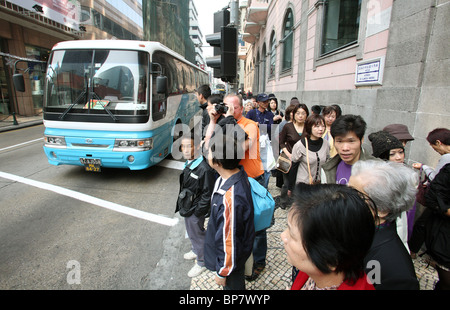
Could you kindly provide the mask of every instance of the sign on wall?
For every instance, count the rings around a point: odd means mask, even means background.
[[[13,3],[30,11],[35,12],[50,19],[59,23],[67,26],[74,29],[78,29],[80,12],[80,4],[78,0],[61,0],[57,1],[51,0],[9,0],[9,2]],[[43,12],[37,12],[35,8],[36,5],[40,6]]]
[[[384,70],[384,57],[373,58],[375,59],[365,60],[357,63],[356,67],[355,78],[355,86],[378,85],[382,85],[383,76]]]

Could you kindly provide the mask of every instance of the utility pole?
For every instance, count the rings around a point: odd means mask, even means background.
[[[239,47],[239,31],[240,23],[239,12],[240,14],[239,7],[239,0],[230,0],[229,7],[230,5],[230,25],[235,27],[237,29],[236,34],[237,35],[236,40],[237,44],[236,45],[236,54],[238,53]],[[239,81],[239,74],[238,76],[239,68],[239,60],[237,56],[236,58],[236,71],[237,73],[235,79],[231,82],[230,83],[230,92],[232,93],[236,93],[238,89]]]

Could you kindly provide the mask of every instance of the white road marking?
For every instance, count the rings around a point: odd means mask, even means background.
[[[149,221],[172,227],[178,223],[178,219],[150,213],[138,210],[94,197],[58,186],[25,178],[0,171],[0,177],[50,191],[92,204],[114,211]]]
[[[161,166],[167,168],[179,170],[183,170],[185,162],[180,162],[178,161],[165,159],[159,163],[158,162],[158,166]]]
[[[39,138],[39,139],[32,140],[18,144],[11,146],[0,149],[0,152],[3,151],[14,148],[25,145],[33,143],[38,141],[43,140],[43,138]]]

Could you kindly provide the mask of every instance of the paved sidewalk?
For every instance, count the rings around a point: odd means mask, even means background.
[[[267,258],[266,263],[266,267],[260,276],[253,282],[246,281],[246,290],[284,290],[292,285],[291,276],[292,266],[288,263],[283,245],[280,236],[281,232],[285,230],[286,226],[288,210],[277,208],[275,211],[275,225],[271,227],[267,230],[268,246]],[[430,265],[428,257],[424,256],[422,257],[418,256],[418,258],[413,260],[416,270],[416,274],[419,281],[421,290],[433,290],[438,278],[436,270]],[[190,290],[221,290],[214,280],[214,273],[210,271],[205,271],[200,275],[192,279]],[[269,190],[275,198],[281,192],[275,185],[273,176],[271,177],[269,185]]]
[[[14,119],[13,115],[9,115],[0,114],[0,132],[3,132],[27,127],[32,126],[38,125],[43,123],[43,118],[42,114],[39,114],[35,116],[24,116],[16,115],[16,120],[17,124],[14,124]]]

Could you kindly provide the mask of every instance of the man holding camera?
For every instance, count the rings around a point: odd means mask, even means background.
[[[262,162],[260,157],[259,142],[259,129],[257,123],[243,116],[243,109],[242,98],[237,95],[227,95],[221,104],[214,104],[207,107],[210,118],[210,122],[205,137],[205,144],[207,144],[213,133],[216,129],[216,125],[222,126],[237,124],[244,130],[248,137],[245,143],[245,157],[241,159],[240,165],[242,165],[248,176],[253,178],[263,185],[264,177],[264,172]],[[219,121],[218,120],[222,114],[226,117]]]

